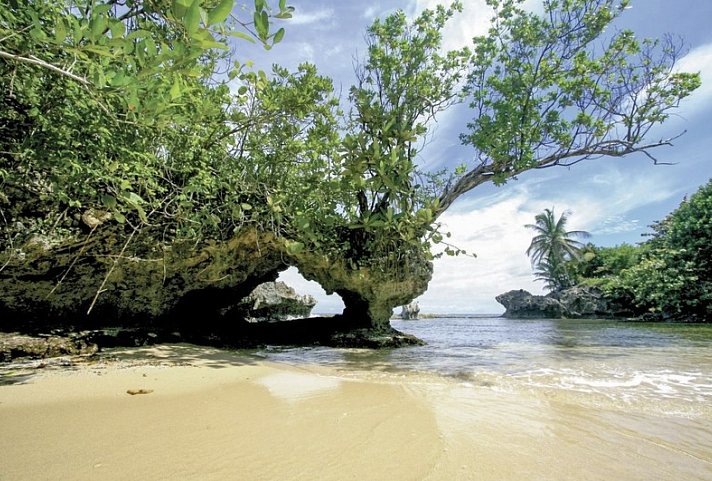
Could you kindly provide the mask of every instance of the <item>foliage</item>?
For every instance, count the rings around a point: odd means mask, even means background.
[[[378,20],[369,28],[367,37],[368,57],[357,70],[358,83],[351,88],[349,96],[353,106],[343,143],[343,171],[339,173],[343,189],[351,192],[353,200],[344,207],[354,249],[359,257],[361,252],[378,250],[392,254],[397,250],[422,249],[429,251],[430,242],[442,242],[442,235],[432,226],[439,203],[429,183],[432,178],[418,171],[416,160],[431,122],[437,114],[461,100],[462,95],[458,88],[465,75],[465,68],[470,52],[466,49],[441,54],[439,50],[443,29],[448,19],[462,8],[458,2],[448,8],[440,6],[433,10],[426,10],[411,23],[402,11],[389,16],[383,21]]]
[[[529,224],[525,226],[533,230],[535,234],[526,252],[535,267],[535,272],[538,280],[544,280],[546,288],[556,291],[571,287],[574,283],[573,275],[568,266],[571,261],[580,259],[583,245],[574,237],[588,237],[588,233],[584,231],[567,231],[566,227],[570,213],[564,212],[557,220],[553,209],[546,209],[541,213],[535,216],[535,224]]]
[[[232,14],[233,0],[156,1],[16,2],[0,8],[0,79],[5,86],[0,113],[0,130],[3,138],[0,169],[3,191],[12,198],[4,225],[10,237],[34,234],[10,225],[9,219],[30,223],[23,213],[36,217],[44,215],[49,226],[72,226],[84,212],[109,212],[116,223],[129,223],[132,227],[165,224],[164,238],[214,236],[210,227],[225,219],[216,203],[227,189],[244,191],[235,174],[236,159],[229,151],[236,124],[245,126],[247,95],[232,95],[225,79],[217,76],[220,70],[230,65],[229,77],[252,89],[253,99],[266,82],[266,76],[244,72],[239,63],[231,68],[228,39],[232,36],[255,38],[269,47],[281,39],[285,33],[269,33],[268,5],[263,1],[255,3],[255,23],[245,23]],[[276,18],[287,18],[292,10],[282,0]],[[217,167],[226,175],[215,177]]]
[[[712,181],[700,189],[664,219],[654,224],[651,239],[637,246],[625,244],[613,247],[599,247],[589,244],[583,247],[580,258],[567,261],[564,266],[580,284],[598,287],[611,299],[623,305],[634,307],[642,313],[647,312],[674,319],[708,321],[712,318]]]
[[[612,279],[617,276],[623,271],[637,264],[640,260],[644,249],[640,246],[635,246],[625,243],[611,247],[601,247],[588,243],[582,247],[579,259],[575,259],[570,262],[569,267],[570,271],[577,282],[585,282],[595,279],[599,280],[606,279]]]
[[[545,0],[543,17],[522,10],[520,0],[487,0],[495,13],[489,34],[475,39],[473,47],[444,53],[440,46],[445,23],[462,8],[459,2],[427,11],[411,20],[401,11],[374,22],[367,32],[368,52],[356,72],[357,82],[349,91],[350,110],[342,114],[330,80],[319,75],[314,65],[301,65],[294,73],[276,66],[270,75],[234,60],[230,39],[254,40],[269,48],[283,39],[285,30],[272,28],[274,22],[290,17],[293,9],[280,0],[277,9],[257,0],[248,18],[240,18],[232,0],[9,0],[0,6],[0,81],[4,87],[0,108],[0,203],[5,239],[2,250],[11,255],[39,235],[56,244],[71,244],[108,226],[122,232],[130,240],[137,230],[150,231],[158,248],[169,249],[176,243],[188,241],[196,248],[228,240],[246,228],[273,233],[285,247],[285,262],[306,251],[332,264],[393,270],[432,258],[431,245],[445,241],[436,220],[457,198],[483,182],[501,183],[529,169],[570,164],[601,155],[621,156],[669,144],[667,140],[649,142],[645,136],[699,85],[699,75],[673,71],[681,49],[670,41],[638,41],[629,30],[612,34],[602,48],[595,42],[629,3],[625,0]],[[444,175],[419,168],[419,156],[435,117],[449,106],[468,100],[475,116],[461,139],[475,149],[474,161]],[[576,246],[562,227],[561,243],[550,252],[534,246],[535,257],[558,287],[570,281],[559,265],[574,255]],[[458,251],[445,243],[448,255]]]
[[[650,152],[653,148],[671,144],[667,139],[650,141],[647,137],[653,126],[666,120],[682,99],[700,85],[699,75],[674,71],[673,66],[683,50],[670,36],[660,40],[639,40],[629,29],[611,33],[607,28],[629,5],[629,0],[544,0],[544,15],[526,12],[522,7],[523,0],[487,0],[495,12],[489,33],[474,40],[474,50],[466,89],[475,115],[461,139],[476,150],[474,159],[467,172],[441,195],[440,209],[444,210],[461,195],[485,182],[503,183],[529,169],[572,165],[581,161],[602,156],[620,157],[635,152],[644,152],[657,162]]]
[[[648,247],[644,245],[633,246],[625,243],[611,247],[601,247],[588,243],[582,248],[580,259],[567,262],[567,266],[576,282],[574,283],[598,288],[612,301],[632,311],[636,311],[634,296],[630,289],[621,282],[621,276],[626,270],[638,265]]]
[[[712,321],[712,182],[708,182],[667,217],[653,226],[654,232],[653,236],[646,244],[646,251],[640,263],[622,272],[620,276],[621,287],[631,291],[637,304],[641,307],[653,312],[657,312],[675,318]]]

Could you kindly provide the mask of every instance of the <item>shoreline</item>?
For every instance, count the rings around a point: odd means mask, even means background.
[[[0,467],[0,480],[106,479],[205,480],[220,479],[281,480],[521,480],[615,479],[619,481],[684,479],[712,480],[709,419],[697,419],[598,407],[544,393],[509,391],[431,373],[374,371],[345,371],[323,365],[275,363],[241,352],[181,344],[114,350],[97,359],[66,365],[59,359],[29,377],[18,375],[18,384],[0,385],[0,447],[4,460]]]

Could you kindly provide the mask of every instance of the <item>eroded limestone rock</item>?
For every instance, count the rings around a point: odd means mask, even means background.
[[[601,290],[588,286],[575,286],[565,290],[548,294],[546,296],[534,295],[524,290],[513,290],[497,296],[496,300],[505,307],[506,311],[502,316],[513,318],[602,318],[625,317],[630,316],[632,313],[605,296]]]
[[[496,296],[496,300],[505,307],[506,311],[502,316],[513,318],[560,318],[564,316],[564,309],[559,301],[546,296],[537,295],[533,295],[527,291],[521,290],[513,290]]]
[[[300,295],[292,288],[282,282],[268,282],[259,285],[246,297],[239,303],[236,309],[239,314],[250,322],[269,321],[283,321],[300,317],[305,318],[310,316],[312,308],[316,305],[316,301],[311,295]]]
[[[399,267],[385,268],[378,266],[353,266],[346,262],[332,262],[328,258],[309,253],[302,253],[293,258],[294,264],[306,279],[318,282],[328,294],[336,292],[340,295],[344,303],[343,321],[354,329],[371,329],[375,331],[391,332],[390,319],[395,307],[409,303],[415,298],[424,293],[432,276],[432,263],[423,257],[412,257]]]
[[[22,358],[41,359],[62,356],[90,355],[97,352],[97,345],[88,340],[84,335],[64,336],[51,335],[41,336],[29,336],[16,333],[0,333],[0,362],[7,362],[14,359]]]
[[[170,338],[172,332],[180,332],[180,339],[222,345],[250,346],[261,343],[314,343],[341,345],[353,341],[355,345],[397,345],[413,341],[390,328],[389,322],[394,307],[407,303],[424,292],[432,275],[432,264],[424,258],[413,256],[384,265],[371,261],[360,263],[341,258],[333,259],[306,250],[297,254],[287,252],[283,239],[255,230],[243,230],[227,241],[198,246],[188,243],[165,244],[154,239],[163,234],[146,227],[131,238],[130,248],[121,251],[129,236],[125,226],[99,225],[92,234],[76,235],[60,245],[28,252],[24,257],[12,256],[0,272],[0,331],[40,332],[50,327],[75,331],[84,329],[97,330],[113,327],[143,329],[160,334],[159,339]],[[280,331],[263,326],[248,325],[234,308],[236,301],[245,297],[259,284],[275,280],[280,271],[296,266],[305,278],[317,281],[329,293],[337,292],[345,302],[344,314],[321,320],[279,326]],[[348,331],[359,331],[359,335],[350,336]]]
[[[400,317],[405,320],[413,320],[418,319],[418,317],[420,310],[418,303],[415,301],[405,305],[403,305],[401,309]]]

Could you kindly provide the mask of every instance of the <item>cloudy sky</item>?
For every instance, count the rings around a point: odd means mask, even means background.
[[[418,299],[423,311],[435,313],[501,313],[504,309],[493,299],[497,294],[513,289],[523,288],[536,293],[542,292],[542,285],[534,281],[530,264],[525,252],[532,235],[524,226],[545,208],[554,207],[557,213],[571,210],[570,229],[590,231],[592,243],[603,246],[640,242],[649,225],[674,209],[686,194],[690,194],[712,177],[712,30],[709,25],[712,14],[712,0],[633,0],[632,5],[617,22],[613,28],[632,28],[639,37],[658,37],[667,33],[681,35],[690,51],[680,62],[681,70],[702,72],[703,86],[685,101],[677,116],[653,133],[656,138],[672,137],[686,130],[673,147],[658,149],[659,160],[676,164],[671,166],[654,166],[644,155],[584,162],[571,168],[556,168],[527,173],[501,187],[480,186],[458,200],[441,219],[452,234],[453,243],[478,256],[439,259],[435,263],[435,273],[427,292]],[[296,7],[294,19],[283,23],[288,32],[282,43],[268,53],[244,44],[241,54],[255,61],[255,65],[267,71],[272,62],[292,68],[305,61],[315,63],[322,74],[332,77],[337,90],[345,96],[354,79],[353,70],[354,59],[365,54],[364,31],[373,20],[399,8],[413,16],[423,9],[437,4],[437,0],[353,1],[293,0],[288,2]],[[420,163],[436,169],[466,162],[473,152],[459,144],[458,136],[468,119],[467,107],[461,106],[440,118],[430,143],[421,156]],[[464,0],[465,11],[449,25],[445,34],[444,46],[452,48],[467,44],[473,36],[484,32],[490,15],[483,0]],[[316,312],[337,312],[342,304],[337,296],[326,297],[318,285],[304,280],[293,268],[280,277],[301,292],[310,293],[319,299]],[[541,10],[541,0],[527,0],[527,9]]]

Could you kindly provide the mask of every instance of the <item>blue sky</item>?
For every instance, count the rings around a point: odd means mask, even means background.
[[[451,232],[454,244],[477,254],[477,258],[463,257],[437,259],[433,279],[427,292],[418,299],[424,312],[497,313],[504,311],[493,297],[506,290],[523,288],[536,293],[542,292],[542,285],[534,281],[529,260],[524,254],[532,235],[524,226],[546,207],[554,207],[558,213],[571,210],[570,228],[590,231],[592,242],[599,245],[640,242],[649,225],[674,209],[686,194],[690,194],[712,177],[712,28],[712,0],[633,0],[632,5],[612,28],[631,28],[640,37],[657,37],[669,33],[682,36],[690,52],[680,61],[681,70],[702,72],[703,86],[684,102],[676,117],[654,132],[651,138],[672,137],[686,130],[673,147],[659,149],[656,154],[661,161],[675,163],[671,166],[655,166],[644,156],[588,161],[570,168],[555,168],[527,173],[501,187],[481,186],[460,198],[441,219]],[[273,63],[292,68],[305,61],[315,63],[321,73],[334,79],[335,87],[345,98],[353,79],[354,59],[364,54],[364,31],[373,19],[400,8],[410,15],[437,4],[436,0],[402,0],[387,2],[352,1],[336,2],[291,0],[296,9],[294,19],[283,23],[287,33],[282,43],[268,53],[245,43],[240,45],[240,56],[254,60],[256,66],[265,70]],[[458,134],[463,131],[469,115],[467,106],[459,106],[440,118],[429,144],[419,159],[421,165],[437,168],[454,166],[467,161],[473,152],[459,143]],[[457,47],[468,43],[472,36],[483,33],[490,16],[483,0],[464,0],[465,11],[447,27],[444,41],[445,47]],[[280,277],[301,292],[314,294],[319,301],[316,312],[336,312],[341,304],[337,296],[326,297],[318,285],[304,280],[293,268]],[[527,0],[526,7],[535,11],[541,8],[541,0]]]

